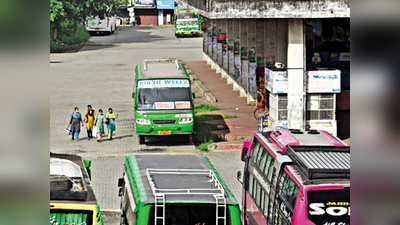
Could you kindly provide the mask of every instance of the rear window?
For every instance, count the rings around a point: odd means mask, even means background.
[[[308,219],[317,225],[331,224],[342,225],[350,225],[350,189],[325,189],[323,190],[313,190],[307,192],[308,206]]]
[[[93,217],[93,212],[91,211],[77,210],[60,210],[56,209],[58,210],[50,210],[50,225],[62,225],[66,224],[70,225],[74,224],[75,225],[92,225],[93,223],[92,219]]]
[[[165,225],[169,225],[188,224],[193,225],[198,224],[203,225],[224,225],[223,220],[219,220],[219,224],[216,224],[216,206],[214,205],[192,204],[194,205],[175,204],[177,205],[166,205],[165,210]],[[154,225],[154,207],[151,208],[150,214],[150,218],[149,225]],[[231,224],[229,210],[227,205],[227,210],[226,223],[227,225]],[[162,216],[161,211],[159,208],[158,216]],[[223,215],[223,212],[221,211],[219,216]],[[221,206],[220,209],[224,209]]]

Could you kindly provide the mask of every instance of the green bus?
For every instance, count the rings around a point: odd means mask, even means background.
[[[140,144],[145,144],[145,136],[174,135],[181,135],[186,143],[190,141],[190,136],[194,130],[194,105],[193,101],[194,95],[192,92],[190,79],[184,65],[175,59],[153,59],[149,60],[144,60],[143,65],[137,65],[135,71],[136,75],[135,78],[134,91],[132,94],[134,101],[134,111],[136,130]]]
[[[175,27],[175,36],[198,36],[200,35],[201,25],[198,14],[186,8],[177,7],[176,6],[174,15]]]
[[[91,172],[90,168],[91,160],[83,160],[79,155],[55,154],[51,153],[50,158],[50,225],[103,225],[103,221],[100,209],[90,181],[91,176]]]
[[[199,225],[240,225],[241,223],[239,204],[224,182],[221,180],[219,175],[207,157],[194,155],[132,155],[126,157],[123,177],[118,180],[119,192],[121,199],[121,225],[174,225],[178,224]]]

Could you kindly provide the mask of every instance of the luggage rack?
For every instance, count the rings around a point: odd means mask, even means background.
[[[159,225],[158,221],[162,221],[161,225],[165,225],[165,199],[166,195],[208,195],[213,196],[216,202],[216,225],[221,219],[224,225],[226,225],[226,204],[225,191],[222,185],[212,170],[192,169],[155,169],[147,168],[146,171],[146,175],[153,193],[155,200],[155,225]],[[206,175],[206,177],[210,178],[209,182],[213,182],[212,188],[194,188],[172,189],[163,189],[157,188],[151,176],[153,175]],[[158,209],[162,210],[162,214],[161,216],[157,214]]]
[[[350,178],[350,146],[293,146],[287,145],[287,151],[288,155],[292,160],[294,164],[298,166],[300,172],[309,179],[337,178]]]
[[[174,59],[148,59],[143,61],[143,69],[146,71],[148,68],[148,64],[151,63],[175,63],[175,64],[177,68],[178,71],[180,68],[180,66],[178,60]]]

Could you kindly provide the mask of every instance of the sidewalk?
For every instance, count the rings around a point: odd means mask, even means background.
[[[226,110],[211,111],[204,114],[211,115],[215,114],[220,115],[229,114],[238,116],[237,118],[227,119],[219,121],[211,121],[215,124],[227,125],[228,129],[218,130],[213,133],[226,137],[224,138],[228,141],[216,143],[216,150],[241,149],[244,138],[251,138],[254,133],[258,131],[258,123],[253,115],[256,106],[247,105],[247,98],[238,96],[240,95],[239,90],[233,90],[233,84],[227,84],[227,80],[221,78],[221,74],[217,74],[215,70],[211,69],[211,65],[207,65],[206,61],[183,61],[189,73],[195,74],[201,82],[212,94],[215,98],[217,102],[209,104],[223,108]]]

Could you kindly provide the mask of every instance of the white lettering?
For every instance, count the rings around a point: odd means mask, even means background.
[[[347,213],[348,210],[346,208],[342,207],[328,207],[326,210],[326,211],[329,215],[336,216],[341,216]]]
[[[325,207],[323,203],[313,203],[309,205],[310,208],[314,210],[315,211],[312,211],[308,212],[312,215],[321,215],[325,214],[325,210],[321,208],[324,208]]]
[[[323,203],[311,203],[308,207],[315,211],[309,211],[310,215],[323,215],[326,213],[332,216],[342,216],[346,214],[348,214],[349,217],[350,215],[350,206],[348,207],[333,206],[325,208],[324,210],[325,206]]]

